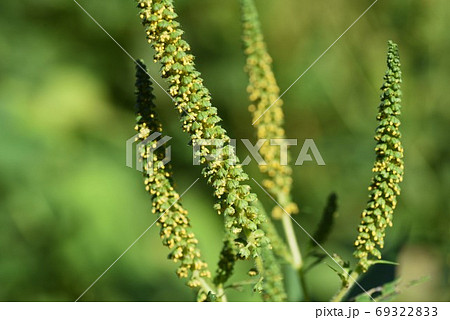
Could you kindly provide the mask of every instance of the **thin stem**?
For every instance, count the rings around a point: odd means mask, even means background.
[[[200,281],[201,285],[201,287],[206,293],[210,292],[214,292],[213,288],[204,280],[206,279],[200,278],[197,279]]]
[[[331,302],[338,302],[342,301],[355,284],[357,279],[360,275],[360,271],[356,270],[355,270],[349,276],[347,285],[342,287],[338,293],[331,299]]]
[[[301,252],[297,242],[290,215],[285,214],[282,218],[282,223],[283,227],[287,240],[288,244],[292,257],[292,265],[295,270],[299,270],[301,269],[303,264]]]
[[[217,286],[217,288],[214,288],[214,286],[210,285],[204,278],[200,277],[198,277],[198,279],[200,283],[200,285],[204,292],[209,293],[209,292],[216,293],[216,294],[218,301],[222,302],[226,302],[227,300],[227,298],[224,291],[222,286]]]
[[[304,300],[309,301],[309,296],[303,271],[303,261],[301,251],[299,246],[297,240],[294,229],[291,216],[285,213],[282,217],[282,223],[283,227],[291,254],[292,258],[292,266],[297,272],[300,281],[300,285],[304,296]],[[282,206],[284,206],[291,201],[283,194],[279,194],[278,197]]]
[[[243,286],[247,285],[251,285],[256,283],[258,281],[254,280],[243,280],[245,281],[241,281],[230,284],[226,286],[225,285],[225,289],[229,289],[227,288],[234,289],[238,289]]]
[[[223,284],[219,284],[217,287],[217,297],[218,301],[223,302],[227,302],[227,298],[223,287]]]
[[[303,268],[301,268],[298,270],[298,274],[304,297],[304,301],[308,302],[311,301],[309,296],[306,284],[305,277],[303,270]]]

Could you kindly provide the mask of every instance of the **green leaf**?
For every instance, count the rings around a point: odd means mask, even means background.
[[[385,260],[372,260],[371,262],[370,260],[370,265],[381,264],[396,265],[400,265],[396,262]]]
[[[355,301],[358,302],[372,302],[372,300],[368,294],[364,293],[360,295],[356,297],[355,296]]]
[[[217,301],[217,297],[214,293],[213,294],[210,290],[207,295],[206,303],[207,302],[215,302]]]
[[[255,285],[254,284],[253,291],[256,292],[261,293],[263,290],[263,281],[264,277],[260,277]]]
[[[375,300],[378,302],[387,302],[391,301],[397,297],[401,293],[400,288],[401,283],[401,279],[397,279],[386,283],[381,286],[373,288],[367,291],[367,293],[363,293],[355,297],[353,300],[357,302],[368,302],[372,301],[367,294],[368,292],[373,298],[375,294]],[[411,281],[404,286],[403,289],[408,289],[429,280],[429,277],[422,277],[422,278]]]

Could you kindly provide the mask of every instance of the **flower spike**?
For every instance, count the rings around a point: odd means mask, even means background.
[[[247,88],[251,103],[248,110],[252,113],[257,133],[257,139],[285,139],[285,133],[283,128],[284,118],[282,107],[283,101],[279,99],[280,91],[272,70],[272,60],[266,48],[257,13],[253,0],[241,0],[244,50],[246,57],[245,71],[249,74],[249,84]],[[262,184],[280,203],[289,214],[298,213],[298,206],[289,199],[292,187],[292,168],[288,165],[280,165],[280,146],[270,145],[267,140],[260,148],[260,152],[267,165],[259,165],[260,171],[267,175]],[[285,213],[280,207],[275,206],[271,216],[279,220]]]
[[[354,254],[359,260],[359,265],[364,272],[374,261],[371,257],[381,259],[381,254],[378,248],[383,248],[386,227],[392,226],[394,208],[397,204],[397,196],[401,195],[399,185],[403,178],[404,167],[403,158],[403,148],[400,140],[401,136],[399,129],[400,124],[401,94],[400,85],[402,81],[401,76],[400,63],[397,44],[389,40],[388,45],[387,65],[388,69],[384,77],[384,82],[381,88],[382,92],[381,101],[377,118],[379,124],[376,130],[375,140],[378,142],[375,149],[376,159],[373,169],[374,175],[369,190],[369,200],[366,208],[363,212],[358,230],[359,234],[355,243],[356,250]]]
[[[222,157],[211,160],[210,155],[217,152],[213,146],[201,145],[198,152],[200,163],[204,165],[203,174],[207,181],[214,189],[214,194],[217,200],[215,208],[218,212],[224,214],[226,231],[238,253],[238,258],[242,259],[255,258],[261,256],[261,248],[266,245],[270,247],[270,241],[261,228],[264,218],[258,211],[254,204],[256,196],[246,182],[249,178],[244,172],[234,149],[226,132],[219,123],[221,119],[217,114],[217,109],[211,105],[211,96],[194,64],[194,57],[190,52],[190,45],[182,38],[183,32],[178,23],[172,0],[137,0],[141,22],[145,28],[148,41],[156,52],[153,61],[161,63],[161,75],[169,82],[169,93],[175,102],[176,107],[180,113],[183,130],[189,134],[192,145],[199,145],[203,139],[212,139],[224,143],[221,151]]]
[[[141,149],[140,157],[143,163],[145,183],[145,188],[152,198],[152,212],[160,216],[157,224],[161,226],[160,234],[163,244],[170,249],[169,259],[181,263],[176,272],[179,278],[189,278],[187,285],[193,288],[200,287],[206,296],[211,289],[206,285],[205,279],[210,277],[210,272],[207,265],[202,259],[197,239],[191,229],[188,213],[178,200],[181,196],[174,190],[170,165],[163,164],[165,153],[162,147],[152,150],[158,139],[147,141],[150,135],[155,132],[162,133],[162,127],[155,109],[152,85],[145,66],[142,61],[138,61],[136,69],[136,92],[137,98],[136,103],[137,121],[136,130],[138,134],[137,140]]]

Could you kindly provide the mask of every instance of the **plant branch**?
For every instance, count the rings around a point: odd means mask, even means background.
[[[219,284],[217,287],[217,298],[219,302],[226,302],[228,301],[222,284]]]
[[[304,274],[303,269],[303,261],[301,251],[296,238],[295,233],[292,222],[291,216],[285,213],[282,218],[283,227],[291,254],[292,258],[292,266],[296,271],[298,275],[300,281],[300,285],[304,296],[304,301],[309,301],[309,296],[307,288]]]
[[[300,248],[297,242],[291,218],[288,214],[285,214],[282,218],[282,223],[283,227],[291,254],[292,258],[292,267],[297,271],[301,269],[303,265],[303,262],[301,253]]]
[[[360,275],[362,273],[358,270],[354,270],[349,276],[348,281],[335,295],[331,300],[331,302],[341,302],[346,296],[353,287],[357,281],[357,279]]]

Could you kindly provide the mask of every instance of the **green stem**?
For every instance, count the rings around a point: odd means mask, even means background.
[[[217,287],[217,298],[219,302],[227,302],[227,298],[223,287],[223,284],[219,284]]]
[[[309,296],[306,284],[305,277],[304,273],[302,268],[298,270],[298,275],[299,277],[302,290],[303,291],[304,301],[308,302],[311,301]]]
[[[292,265],[295,270],[299,270],[301,269],[303,264],[301,252],[297,242],[291,219],[291,218],[288,214],[284,214],[282,218],[282,223],[283,227],[287,240],[288,244],[292,257]]]
[[[226,286],[225,285],[225,289],[238,289],[246,285],[253,285],[258,281],[254,280],[243,280],[245,281],[241,281],[230,284]]]
[[[212,285],[202,277],[198,276],[198,271],[194,271],[194,277],[195,277],[199,280],[201,289],[206,293],[213,292],[211,293],[216,293],[219,302],[225,302],[228,300],[227,299],[222,286],[217,286],[217,288]]]
[[[356,270],[349,275],[349,277],[348,281],[345,287],[344,285],[340,290],[331,300],[331,302],[338,302],[342,301],[355,284],[357,279],[360,275],[360,271]]]
[[[297,241],[293,225],[291,216],[285,212],[285,213],[282,217],[282,223],[283,227],[291,254],[292,258],[292,267],[296,270],[299,277],[301,287],[305,300],[308,301],[309,297],[306,285],[304,274],[302,269],[303,267],[303,261],[301,251]],[[285,206],[286,203],[290,203],[290,200],[286,198],[285,194],[279,194],[278,198],[280,201],[281,206]]]

